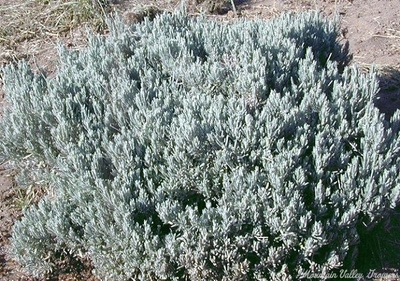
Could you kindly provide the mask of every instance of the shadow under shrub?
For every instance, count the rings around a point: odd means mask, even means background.
[[[51,190],[37,205],[26,210],[23,219],[15,224],[12,240],[14,257],[33,275],[42,276],[51,271],[56,254],[63,251],[73,256],[90,259],[98,277],[108,280],[138,279],[143,280],[209,280],[300,279],[310,273],[322,275],[349,266],[356,255],[360,228],[371,227],[399,203],[399,114],[395,114],[389,123],[372,104],[378,87],[375,74],[363,75],[355,68],[347,68],[349,54],[337,41],[338,27],[317,14],[286,15],[269,22],[243,21],[226,25],[178,13],[159,17],[133,26],[126,26],[119,22],[111,23],[109,37],[92,36],[86,49],[78,52],[61,49],[59,70],[54,78],[32,72],[26,64],[5,68],[4,74],[8,108],[1,120],[1,154],[23,165],[29,155],[27,167],[46,166],[42,175]]]

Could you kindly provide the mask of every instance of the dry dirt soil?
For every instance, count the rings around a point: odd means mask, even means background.
[[[366,71],[374,64],[381,73],[381,87],[380,98],[376,100],[376,106],[389,115],[400,107],[400,0],[260,0],[243,0],[235,6],[236,12],[231,10],[223,15],[209,15],[217,20],[228,21],[239,17],[268,19],[276,16],[285,11],[301,11],[318,9],[332,19],[337,12],[341,19],[341,40],[350,42],[350,51],[354,54],[353,63]],[[18,201],[21,197],[19,188],[13,179],[16,172],[9,168],[4,160],[0,159],[0,263],[0,280],[36,280],[24,274],[16,263],[9,258],[8,251],[12,225],[22,214]],[[19,58],[24,58],[33,63],[38,64],[50,72],[54,71],[54,62],[57,56],[56,43],[59,39],[71,48],[79,48],[85,44],[85,33],[79,27],[66,34],[58,35],[50,34],[32,38],[15,44],[11,47],[0,45],[0,66]],[[379,227],[376,234],[371,241],[366,241],[360,253],[359,267],[367,270],[377,268],[386,272],[399,272],[400,266],[400,209],[394,210],[392,222]],[[60,262],[60,269],[46,280],[97,280],[91,274],[91,268],[89,262],[71,261]],[[148,0],[130,1],[126,0],[115,4],[114,8],[120,12],[127,20],[135,20],[135,11],[146,5],[153,5],[163,10],[171,11],[178,7],[180,1],[166,0]],[[25,2],[21,0],[0,0],[0,8],[10,4],[17,5]],[[201,13],[199,6],[189,9],[192,14]],[[4,97],[4,93],[0,91],[0,117]],[[9,24],[0,17],[0,25]],[[397,280],[393,277],[385,280]]]

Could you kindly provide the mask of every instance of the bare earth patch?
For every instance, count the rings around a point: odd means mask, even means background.
[[[224,21],[233,20],[240,17],[268,19],[287,11],[321,10],[325,14],[332,18],[337,14],[340,16],[343,43],[349,41],[354,64],[367,71],[374,65],[379,71],[381,78],[381,91],[375,102],[378,108],[390,117],[400,106],[400,0],[248,0],[236,1],[235,9],[224,15],[211,15],[209,16]],[[23,58],[52,74],[56,68],[55,62],[57,58],[57,42],[62,41],[68,48],[81,48],[85,44],[86,30],[83,24],[61,33],[52,33],[48,29],[36,30],[37,34],[26,33],[26,38],[19,37],[14,41],[0,31],[0,66]],[[400,207],[393,211],[391,220],[378,226],[372,235],[372,241],[362,241],[362,245],[357,263],[358,267],[367,273],[375,269],[389,278],[379,280],[400,280]],[[4,160],[0,159],[0,280],[36,280],[24,274],[19,266],[11,260],[8,253],[13,222],[23,215],[17,200],[22,189],[16,185],[13,178],[16,172],[8,168]],[[141,20],[143,16],[152,16],[161,11],[172,11],[180,6],[179,0],[126,0],[113,4],[112,8],[118,11],[127,21],[136,22]],[[86,261],[77,261],[70,257],[60,257],[60,269],[47,280],[97,280],[92,274],[90,264]],[[7,27],[11,30],[18,28],[9,21],[15,12],[10,8],[30,4],[33,0],[0,0],[0,26]],[[193,14],[199,14],[208,7],[191,4],[188,11]],[[4,94],[1,89],[1,75],[0,77],[0,118],[2,113]],[[24,23],[23,12],[20,21]],[[46,20],[46,16],[37,20]]]

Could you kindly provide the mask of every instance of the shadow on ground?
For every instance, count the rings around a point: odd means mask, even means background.
[[[382,280],[399,280],[396,278],[400,277],[400,205],[396,209],[392,210],[388,217],[388,219],[376,225],[372,231],[360,231],[360,243],[358,246],[358,256],[355,263],[355,267],[358,272],[363,274],[366,277],[373,275],[375,273],[390,278]],[[382,279],[366,278],[364,280],[380,280]],[[391,276],[395,277],[394,279],[390,279]]]
[[[400,69],[391,67],[381,70],[379,75],[380,85],[380,91],[375,100],[375,105],[381,112],[385,114],[386,118],[389,119],[394,114],[396,110],[400,109]]]

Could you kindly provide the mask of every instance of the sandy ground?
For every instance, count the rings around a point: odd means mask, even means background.
[[[376,102],[376,106],[389,115],[400,107],[400,0],[305,0],[248,0],[236,6],[238,13],[231,11],[227,15],[213,16],[219,19],[226,20],[240,16],[250,18],[261,18],[266,19],[274,17],[285,11],[320,10],[331,18],[337,13],[341,19],[341,35],[344,43],[347,39],[350,44],[350,49],[354,56],[353,63],[359,65],[362,69],[367,69],[374,65],[379,69],[385,69],[381,84],[382,90]],[[0,247],[0,280],[34,280],[23,274],[17,264],[11,261],[7,253],[13,222],[23,214],[14,201],[19,188],[13,182],[13,171],[6,166],[0,159]],[[54,70],[54,60],[56,56],[56,41],[60,39],[71,48],[78,48],[84,44],[84,31],[76,30],[63,38],[53,37],[43,40],[35,39],[20,43],[15,50],[19,55],[37,63],[50,72]],[[132,13],[144,5],[154,5],[170,11],[179,6],[175,1],[138,0],[140,1],[124,1],[116,6],[128,21],[132,17]],[[90,267],[82,264],[70,271],[63,269],[48,280],[95,280],[90,271]],[[400,268],[399,261],[380,265],[383,267]],[[392,228],[399,232],[399,219],[395,219]],[[0,92],[0,116],[4,93]],[[0,5],[19,1],[0,0]],[[0,57],[0,64],[4,63],[4,56]],[[0,53],[10,52],[0,49]],[[201,11],[192,10],[193,14]]]

